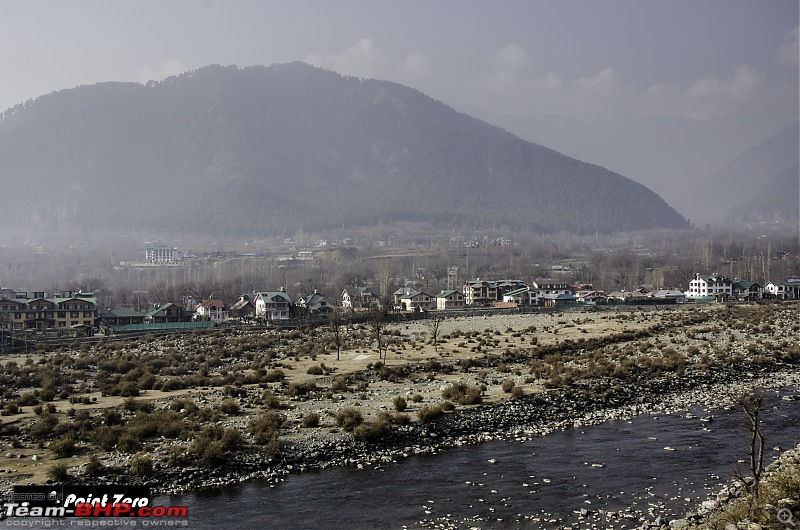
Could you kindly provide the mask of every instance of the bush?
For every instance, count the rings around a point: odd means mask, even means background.
[[[39,417],[39,418],[35,424],[30,428],[29,433],[34,439],[42,440],[50,437],[55,430],[59,422],[57,418],[53,415],[46,413]]]
[[[278,430],[283,426],[285,419],[283,415],[275,411],[269,411],[251,420],[248,425],[248,430],[254,437],[255,442],[260,445],[268,444],[276,435]]]
[[[84,470],[84,475],[90,477],[98,477],[103,475],[105,468],[99,458],[95,455],[91,455],[87,464]]]
[[[294,383],[290,383],[287,389],[287,395],[294,397],[299,396],[303,396],[307,394],[312,391],[316,391],[317,389],[315,382],[305,382],[301,383],[297,382],[292,382]]]
[[[154,467],[152,458],[146,455],[138,455],[131,459],[130,468],[132,473],[136,476],[141,478],[146,477],[152,474]]]
[[[277,409],[281,408],[281,404],[279,398],[269,389],[265,389],[261,396],[262,404],[265,408],[270,409]]]
[[[243,438],[241,433],[238,429],[234,428],[227,428],[223,433],[221,440],[222,445],[222,449],[226,451],[233,451],[243,444]]]
[[[357,426],[363,423],[363,417],[360,411],[352,407],[343,409],[337,413],[336,418],[337,425],[343,428],[347,432],[353,432]]]
[[[308,368],[306,373],[312,375],[323,375],[324,373],[322,366],[318,365],[313,365]]]
[[[308,412],[303,418],[301,422],[302,427],[308,428],[315,427],[319,426],[320,418],[318,413],[312,412]]]
[[[137,384],[133,382],[127,381],[129,382],[124,382],[119,385],[119,395],[123,397],[132,397],[139,396],[140,392]]]
[[[463,405],[478,404],[482,402],[481,391],[480,387],[473,386],[469,386],[462,382],[458,382],[449,386],[442,392],[442,396],[446,399],[455,401]]]
[[[48,469],[47,474],[49,479],[56,482],[65,482],[69,478],[68,467],[65,463],[59,462],[54,464]]]
[[[267,372],[264,378],[266,382],[278,382],[282,381],[285,377],[285,373],[280,369],[274,369],[276,370],[271,370]]]
[[[343,393],[348,391],[347,380],[344,376],[336,376],[331,382],[331,391],[336,392],[341,392]]]
[[[401,396],[398,396],[393,399],[393,404],[396,411],[401,412],[405,411],[407,408],[407,403],[405,399]]]
[[[274,459],[280,451],[280,441],[276,433],[273,436],[264,447],[264,453],[268,460]]]
[[[357,439],[365,442],[377,440],[391,430],[391,424],[386,418],[382,417],[369,425],[365,423],[359,424],[353,431],[353,436]]]
[[[75,439],[71,436],[66,436],[52,442],[49,447],[50,450],[56,458],[63,458],[72,455],[75,450]]]
[[[218,409],[223,413],[230,416],[233,415],[238,415],[240,412],[240,407],[238,403],[232,399],[225,399],[219,404]]]
[[[444,412],[441,406],[432,407],[424,406],[417,412],[417,416],[419,420],[423,423],[429,423],[441,416]]]
[[[16,401],[17,405],[21,407],[24,406],[30,406],[38,404],[40,400],[36,396],[31,393],[25,393],[20,396]]]
[[[515,382],[511,379],[506,379],[502,382],[501,387],[504,393],[511,393],[515,387]]]

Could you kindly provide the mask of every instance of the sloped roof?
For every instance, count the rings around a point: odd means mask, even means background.
[[[326,304],[333,305],[333,300],[329,297],[323,294],[319,293],[313,293],[305,297],[301,297],[297,300],[299,304],[309,306],[314,305],[320,303],[324,301]]]
[[[430,297],[431,296],[421,291],[411,291],[400,297],[400,299],[412,299],[415,297],[422,295]]]
[[[103,314],[99,315],[99,318],[142,318],[145,316],[144,314],[128,308],[120,307],[122,308],[113,308]]]
[[[258,292],[257,296],[263,299],[273,300],[277,298],[284,300],[286,302],[291,303],[291,299],[285,291],[266,291],[264,292]]]
[[[221,300],[215,299],[213,300],[208,300],[203,302],[199,304],[199,307],[208,308],[213,308],[211,307],[217,308],[224,309],[225,305],[225,303]]]

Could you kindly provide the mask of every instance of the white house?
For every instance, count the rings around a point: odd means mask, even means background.
[[[685,293],[687,298],[713,297],[723,299],[733,297],[733,290],[732,281],[723,275],[719,274],[704,275],[696,272],[694,279],[689,282],[689,290]]]
[[[355,288],[345,288],[342,293],[342,307],[352,309],[360,309],[381,308],[380,302],[381,294],[378,289],[366,287],[359,287]]]
[[[279,291],[275,292],[255,292],[255,314],[257,318],[263,318],[266,320],[285,320],[289,318],[289,312],[292,301],[283,288]]]
[[[786,279],[779,279],[770,281],[766,286],[764,290],[775,298],[787,300],[796,300],[800,299],[800,278],[795,277],[791,277]]]
[[[225,304],[222,300],[208,300],[198,304],[195,313],[195,318],[198,320],[209,320],[218,323],[228,319],[228,310]]]

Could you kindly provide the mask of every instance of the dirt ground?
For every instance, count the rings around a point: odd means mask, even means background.
[[[424,321],[390,324],[388,328],[402,342],[389,348],[385,363],[389,368],[404,365],[425,365],[432,361],[452,363],[478,356],[522,348],[530,348],[534,338],[539,345],[553,344],[560,341],[599,337],[623,331],[636,331],[673,319],[676,310],[568,312],[549,314],[521,314],[455,318],[441,321],[437,351],[431,343],[429,324]],[[461,381],[470,385],[486,385],[483,403],[509,399],[510,395],[501,388],[502,382],[510,377],[526,394],[542,390],[541,381],[531,381],[524,365],[507,367],[502,373],[496,370],[456,370],[450,373],[427,373],[423,370],[417,375],[394,382],[384,381],[375,374],[361,390],[351,384],[349,392],[291,399],[284,411],[289,421],[281,436],[308,436],[311,430],[299,428],[300,419],[310,411],[320,415],[320,428],[336,432],[335,413],[345,407],[358,406],[369,422],[381,412],[394,412],[393,400],[398,396],[406,397],[409,407],[405,412],[413,418],[421,407],[443,402],[442,390],[451,383]],[[364,371],[379,360],[374,346],[342,350],[337,361],[335,349],[313,359],[308,356],[284,359],[282,363],[286,378],[285,383],[313,381],[321,388],[329,386],[333,377]],[[0,479],[4,483],[44,483],[54,460],[45,446],[13,448],[6,439],[0,442]],[[162,406],[167,402],[187,395],[205,403],[219,402],[226,397],[220,388],[200,388],[168,392],[145,390],[135,399],[154,401]],[[60,416],[65,417],[67,410],[97,409],[122,406],[124,398],[93,393],[91,404],[70,403],[67,399],[53,401]],[[242,414],[229,420],[230,425],[245,426],[249,416],[260,411],[243,401]],[[23,407],[22,414],[2,418],[3,423],[24,422],[33,416],[32,407]],[[85,463],[90,455],[84,455],[59,460],[72,467]],[[324,363],[329,373],[323,376],[307,374],[308,368]],[[23,365],[30,356],[19,356],[15,361]],[[475,350],[481,337],[485,346]],[[464,337],[478,331],[479,337]]]

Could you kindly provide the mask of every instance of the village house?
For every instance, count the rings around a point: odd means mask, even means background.
[[[335,302],[330,298],[314,290],[312,294],[299,298],[296,304],[298,308],[306,309],[310,314],[327,313],[331,312],[335,310]]]
[[[399,304],[400,310],[417,312],[424,311],[429,311],[435,307],[435,300],[429,295],[420,291],[411,291],[399,297]]]
[[[531,306],[539,305],[539,297],[540,291],[536,289],[532,289],[526,286],[504,293],[502,301],[504,306],[510,307]]]
[[[770,281],[765,287],[764,292],[775,298],[785,300],[796,300],[800,299],[800,278],[795,277],[791,277],[786,279],[778,279]]]
[[[381,307],[380,299],[381,295],[380,291],[374,288],[366,287],[358,287],[354,288],[345,288],[342,293],[342,307],[354,310],[377,308]]]
[[[751,281],[734,280],[732,287],[733,296],[737,299],[743,301],[748,301],[761,300],[763,297],[764,287],[755,282]]]
[[[286,320],[290,318],[290,310],[292,301],[283,287],[280,291],[267,291],[255,293],[255,316],[269,321],[280,320]]]
[[[585,289],[581,290],[577,290],[575,293],[576,301],[583,303],[596,304],[603,304],[608,302],[608,295],[604,292],[591,289]],[[583,284],[586,285],[592,285],[590,284]]]
[[[545,307],[551,307],[571,306],[576,305],[577,299],[574,294],[560,293],[549,293],[547,294],[541,294],[539,298],[539,304]]]
[[[252,295],[248,294],[242,294],[239,299],[229,310],[229,318],[235,318],[245,320],[254,317],[255,313],[255,306]]]
[[[435,298],[436,304],[436,308],[440,310],[448,310],[463,309],[465,306],[465,299],[462,292],[455,290],[444,290],[437,294]]]
[[[687,300],[684,292],[679,290],[662,289],[654,291],[652,295],[654,299],[662,300],[666,303],[683,303]]]
[[[211,321],[217,323],[223,322],[228,319],[228,309],[226,305],[222,300],[213,299],[211,300],[207,300],[197,305],[195,313],[195,319],[200,320]]]
[[[154,310],[147,313],[145,319],[145,323],[162,324],[168,323],[191,322],[194,312],[186,311],[180,306],[173,303],[165,303],[155,308]]]
[[[562,294],[573,295],[574,291],[571,285],[565,281],[546,278],[538,278],[533,282],[533,287],[541,292],[542,295],[550,295],[552,294],[557,295]]]
[[[696,273],[694,278],[689,283],[689,290],[685,293],[687,298],[697,298],[712,297],[724,300],[733,296],[733,288],[731,280],[723,275],[715,273],[707,275]]]
[[[143,324],[146,315],[128,308],[114,308],[97,316],[101,326],[107,327],[124,326],[136,324]]]
[[[525,283],[519,280],[510,279],[494,281],[488,281],[479,279],[467,281],[463,287],[463,292],[466,306],[479,306],[486,307],[495,305],[496,302],[502,302],[504,294],[523,287],[528,287]]]

